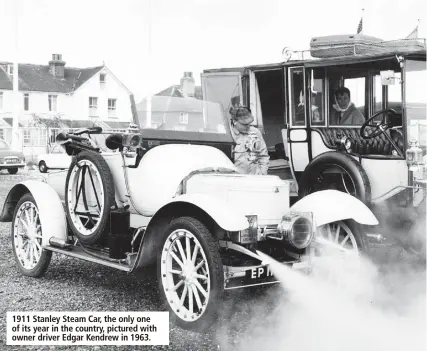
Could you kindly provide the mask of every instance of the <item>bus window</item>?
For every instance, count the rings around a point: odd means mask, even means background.
[[[290,81],[290,95],[291,117],[292,126],[305,126],[305,107],[304,103],[305,99],[304,78],[304,74],[302,66],[297,68],[290,68],[290,73],[289,77]]]

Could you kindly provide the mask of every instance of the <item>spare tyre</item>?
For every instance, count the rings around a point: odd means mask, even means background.
[[[77,237],[82,244],[90,245],[98,243],[106,236],[109,231],[109,227],[110,211],[115,202],[114,182],[108,165],[102,156],[98,153],[91,151],[83,151],[74,158],[69,168],[66,179],[65,190],[65,203],[67,220],[72,231]]]
[[[365,170],[359,162],[349,155],[341,152],[331,151],[320,154],[314,158],[310,164],[305,169],[299,183],[299,197],[301,198],[311,193],[321,190],[333,189],[345,192],[356,197],[367,205],[371,202],[371,188],[369,180]]]

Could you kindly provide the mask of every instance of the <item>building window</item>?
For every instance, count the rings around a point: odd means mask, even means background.
[[[100,84],[105,84],[106,80],[106,74],[102,73],[100,75]]]
[[[97,116],[98,114],[97,108],[98,106],[98,98],[96,97],[89,97],[89,116]]]
[[[14,66],[10,64],[7,66],[7,72],[11,77],[13,74],[13,72]]]
[[[23,142],[24,146],[46,146],[47,144],[47,129],[43,128],[25,128],[27,129],[23,129]]]
[[[25,94],[24,95],[24,109],[25,111],[29,111],[29,94],[27,93]]]
[[[179,116],[179,122],[182,124],[188,124],[188,113],[181,112]]]
[[[49,108],[49,112],[50,111],[56,112],[57,110],[57,95],[48,95]]]
[[[44,129],[37,129],[36,132],[37,132],[36,135],[37,136],[36,143],[37,146],[46,146],[47,142],[47,129],[43,128]]]
[[[0,111],[3,107],[3,92],[0,92]]]
[[[116,117],[116,111],[117,99],[108,99],[108,117]]]
[[[23,132],[23,143],[26,147],[27,146],[31,145],[31,130],[29,129],[24,129]]]
[[[0,129],[0,139],[4,140],[5,139],[4,136],[5,132],[4,134],[4,129]]]

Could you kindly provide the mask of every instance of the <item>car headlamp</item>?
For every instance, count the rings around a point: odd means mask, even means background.
[[[141,144],[142,138],[141,134],[137,133],[133,133],[131,134],[127,134],[123,136],[123,146],[126,147],[136,148],[137,147]]]
[[[286,242],[296,249],[303,249],[309,246],[313,239],[314,234],[313,229],[313,223],[311,214],[302,214],[292,213],[287,215],[283,216],[282,220],[278,227],[278,231],[282,236],[282,240]]]
[[[406,151],[406,161],[408,166],[411,167],[422,165],[424,162],[422,149],[418,146],[418,142],[415,140],[413,140],[409,142],[409,147]]]

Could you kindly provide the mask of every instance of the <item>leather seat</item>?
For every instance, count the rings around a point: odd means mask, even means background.
[[[332,149],[336,148],[335,140],[340,140],[343,136],[349,137],[353,140],[354,144],[352,148],[352,152],[362,155],[393,155],[392,152],[394,147],[383,133],[374,138],[366,140],[361,137],[360,132],[360,128],[348,128],[330,127],[328,128],[313,128],[313,131],[317,131],[321,135],[322,139],[326,146]],[[404,142],[403,135],[397,130],[390,130],[386,131],[403,153],[404,147]]]

